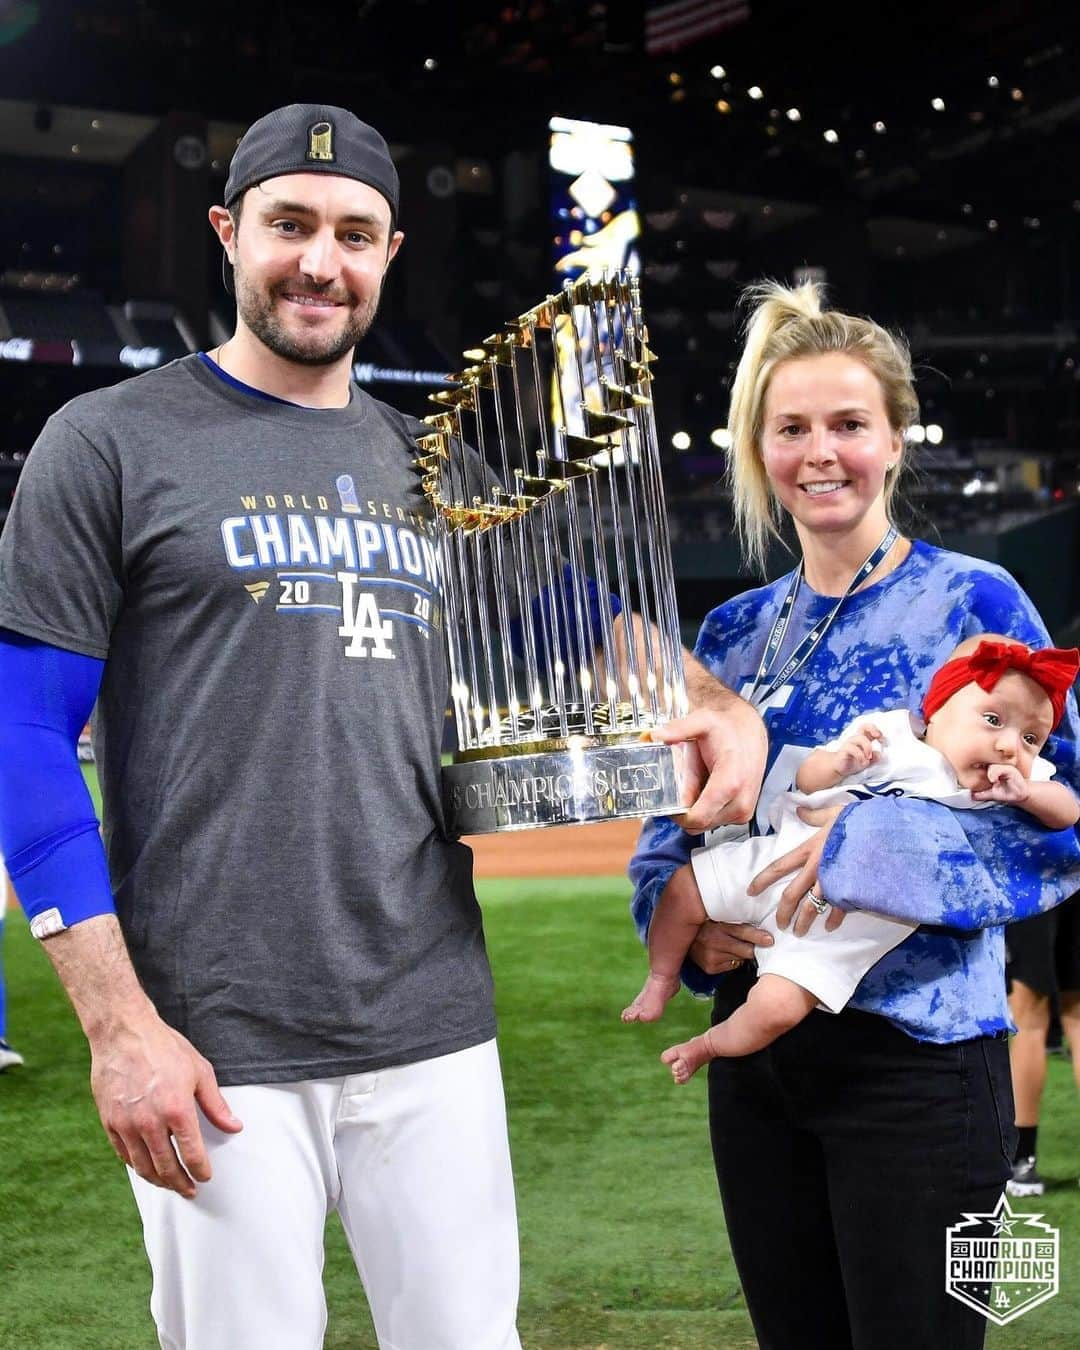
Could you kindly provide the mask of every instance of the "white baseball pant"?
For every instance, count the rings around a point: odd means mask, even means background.
[[[515,1326],[519,1279],[516,1215],[498,1051],[492,1042],[404,1067],[300,1083],[228,1087],[222,1090],[244,1130],[228,1136],[201,1120],[214,1174],[191,1201],[149,1184],[129,1171],[154,1277],[151,1308],[163,1350],[319,1350],[328,1319],[322,1282],[324,1225],[329,1211],[338,1209],[367,1297],[381,1350],[521,1350]]]

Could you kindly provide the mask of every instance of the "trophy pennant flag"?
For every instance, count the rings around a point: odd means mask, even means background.
[[[457,835],[681,811],[677,750],[649,740],[650,730],[687,709],[670,547],[651,387],[653,362],[636,277],[621,272],[598,279],[582,275],[465,354],[470,366],[451,378],[456,386],[429,396],[439,410],[426,418],[416,466],[433,513],[442,574],[452,703],[458,748],[442,775],[448,826]]]

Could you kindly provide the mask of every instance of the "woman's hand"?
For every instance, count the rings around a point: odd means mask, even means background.
[[[748,924],[711,921],[703,923],[688,953],[690,959],[707,974],[728,973],[754,957],[755,947],[767,947],[773,944],[773,937],[767,931]]]
[[[774,940],[771,934],[750,924],[718,922],[707,920],[701,926],[695,939],[688,952],[690,958],[704,973],[712,975],[727,973],[753,958],[755,946],[771,946]],[[681,866],[672,874],[663,893],[686,890],[700,905],[700,891],[690,863]]]
[[[794,880],[783,890],[775,917],[779,928],[786,929],[794,916],[793,933],[803,937],[825,910],[819,907],[823,903],[828,910],[826,931],[835,931],[844,920],[844,911],[829,907],[817,883],[819,864],[831,826],[848,803],[835,806],[813,809],[799,807],[798,815],[805,823],[818,827],[817,832],[797,847],[773,862],[754,877],[747,889],[749,895],[758,895],[785,876],[795,873]],[[818,902],[812,903],[811,891]]]

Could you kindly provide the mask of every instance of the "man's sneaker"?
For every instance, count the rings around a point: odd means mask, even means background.
[[[23,1065],[24,1061],[22,1056],[9,1045],[6,1040],[0,1038],[0,1073],[10,1067]]]
[[[1044,1192],[1045,1186],[1043,1180],[1036,1170],[1036,1161],[1033,1156],[1014,1161],[1011,1178],[1006,1182],[1006,1192],[1013,1197],[1041,1196]]]

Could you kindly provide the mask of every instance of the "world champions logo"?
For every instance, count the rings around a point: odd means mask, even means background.
[[[1059,1274],[1059,1230],[1041,1222],[1042,1214],[1014,1213],[1004,1193],[991,1213],[964,1215],[962,1222],[946,1230],[946,1292],[1002,1327],[1057,1295]]]

